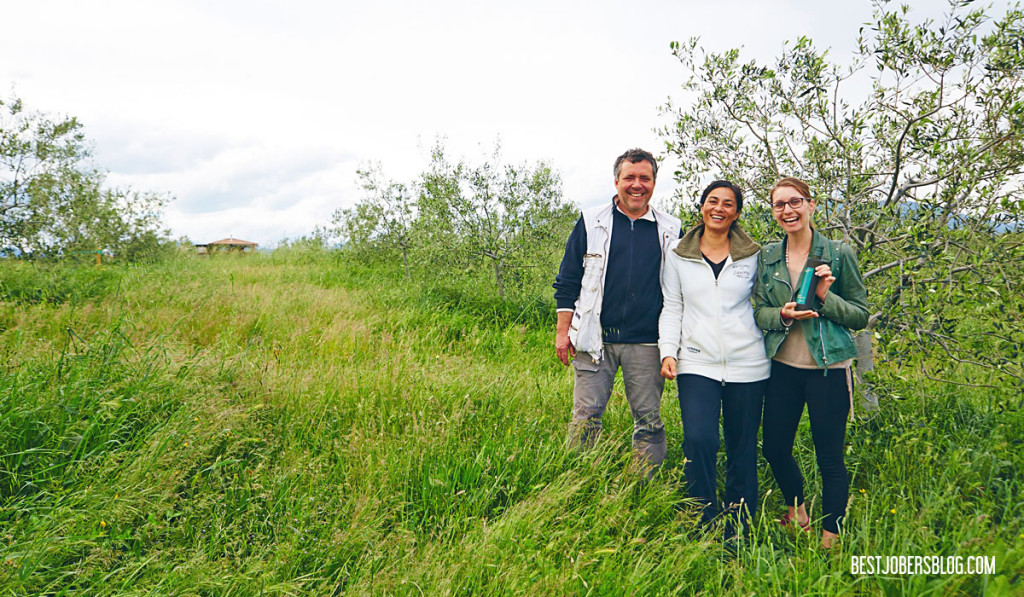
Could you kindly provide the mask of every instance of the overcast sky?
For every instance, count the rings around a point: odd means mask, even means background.
[[[500,137],[505,162],[547,160],[562,174],[565,196],[583,207],[605,199],[613,193],[611,165],[616,155],[634,145],[659,153],[664,144],[653,129],[668,122],[657,111],[669,96],[681,101],[682,68],[669,51],[669,42],[698,36],[709,51],[743,46],[743,57],[770,60],[786,42],[805,34],[838,59],[850,55],[860,26],[871,17],[870,1],[758,0],[612,2],[604,0],[433,1],[205,0],[146,1],[4,0],[0,55],[0,95],[20,97],[29,109],[78,117],[94,147],[94,164],[108,172],[108,184],[174,195],[165,217],[173,235],[204,243],[231,235],[270,246],[329,222],[333,210],[356,203],[355,168],[378,160],[390,177],[409,181],[425,168],[434,139],[444,137],[450,154],[474,159],[488,152]],[[947,6],[943,0],[911,1],[915,15],[938,15]],[[673,191],[668,161],[655,195],[666,198]]]

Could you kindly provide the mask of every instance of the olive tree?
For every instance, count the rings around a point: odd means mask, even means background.
[[[378,257],[401,256],[406,279],[412,279],[415,270],[438,279],[468,279],[473,272],[488,271],[494,282],[498,296],[505,298],[510,292],[510,286],[520,289],[537,280],[547,281],[554,273],[564,240],[575,218],[575,209],[563,200],[560,179],[550,166],[542,162],[535,164],[503,164],[498,149],[477,164],[465,159],[452,160],[439,140],[431,150],[430,163],[414,181],[402,182],[388,178],[379,162],[357,169],[358,182],[364,193],[354,206],[334,211],[332,232],[341,238],[344,247]]]
[[[13,249],[25,254],[36,248],[37,240],[53,211],[59,211],[72,202],[76,193],[89,186],[89,175],[78,170],[79,163],[88,153],[80,124],[73,118],[55,120],[36,114],[26,113],[22,102],[17,98],[5,101],[0,100],[0,248]]]
[[[414,225],[417,212],[414,191],[406,184],[386,178],[380,163],[375,163],[357,170],[358,181],[365,194],[362,200],[352,208],[335,210],[332,221],[334,228],[340,235],[343,243],[350,243],[358,248],[377,251],[396,250],[400,252],[406,279],[411,279],[410,262],[410,253],[413,249]]]
[[[0,251],[35,257],[53,257],[78,251],[106,250],[132,258],[149,257],[165,243],[167,232],[160,229],[162,210],[168,199],[164,196],[125,189],[104,189],[102,173],[89,166],[90,150],[80,123],[73,117],[53,118],[43,114],[26,111],[21,99],[0,100]]]
[[[741,60],[739,50],[704,53],[696,39],[670,45],[687,74],[683,86],[695,101],[662,106],[671,123],[661,129],[668,153],[678,159],[679,198],[692,197],[711,176],[733,179],[764,201],[772,184],[782,176],[798,176],[809,182],[818,204],[817,227],[831,237],[844,239],[858,249],[873,308],[869,326],[890,360],[914,365],[922,354],[930,366],[924,373],[941,381],[1008,387],[1024,383],[1019,355],[1024,339],[1020,326],[1011,323],[1022,315],[1021,237],[1024,202],[1021,174],[1024,160],[1024,17],[1018,5],[995,17],[967,2],[953,2],[941,20],[914,20],[909,8],[876,1],[872,21],[860,28],[856,53],[842,65],[804,36],[793,40],[770,65]],[[755,210],[767,222],[767,211]]]
[[[561,180],[548,164],[539,161],[535,166],[502,164],[498,147],[489,158],[477,164],[461,160],[454,162],[447,157],[440,143],[433,149],[430,167],[422,176],[419,204],[420,210],[419,225],[425,240],[437,256],[455,263],[471,263],[486,262],[492,270],[499,296],[505,297],[510,277],[523,274],[526,269],[535,269],[546,279],[553,270],[560,242],[564,242],[575,216],[575,209],[562,198]]]

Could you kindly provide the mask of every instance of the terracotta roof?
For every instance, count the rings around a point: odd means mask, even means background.
[[[208,243],[210,245],[235,245],[258,246],[258,243],[232,238],[231,237],[219,240]]]

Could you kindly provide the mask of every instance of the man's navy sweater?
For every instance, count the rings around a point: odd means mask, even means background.
[[[615,207],[607,261],[601,316],[604,343],[658,343],[658,321],[662,305],[660,270],[662,257],[657,222],[642,219],[632,220]],[[583,260],[587,247],[587,235],[584,221],[581,216],[570,235],[554,286],[556,304],[558,309],[573,309],[580,293],[583,270]]]

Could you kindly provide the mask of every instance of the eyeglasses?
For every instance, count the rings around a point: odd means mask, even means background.
[[[805,201],[809,202],[813,199],[802,197],[795,197],[785,201],[781,201],[771,202],[772,211],[779,212],[783,211],[787,204],[793,209],[798,209]]]

